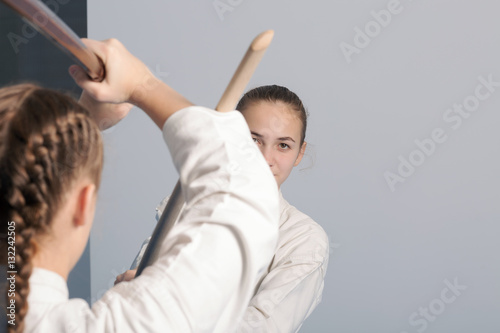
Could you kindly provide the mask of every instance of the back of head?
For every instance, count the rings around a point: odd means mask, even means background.
[[[13,267],[9,266],[9,271],[17,271],[14,298],[8,297],[8,305],[11,299],[15,300],[15,326],[9,326],[9,332],[21,332],[23,328],[23,319],[27,311],[28,280],[32,271],[32,259],[36,249],[36,236],[47,232],[51,222],[65,198],[65,195],[75,182],[82,177],[87,176],[99,186],[103,160],[102,139],[98,128],[85,109],[72,98],[61,93],[29,84],[21,84],[0,89],[0,236],[1,240],[0,251],[1,264],[14,263]],[[15,250],[15,261],[12,257],[13,251],[12,244]],[[8,237],[15,234],[15,240]],[[9,253],[9,258],[4,257]]]

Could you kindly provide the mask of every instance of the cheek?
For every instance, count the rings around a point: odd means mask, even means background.
[[[296,159],[294,154],[290,152],[291,153],[280,155],[277,161],[281,171],[286,172],[290,172],[294,165],[294,163]]]

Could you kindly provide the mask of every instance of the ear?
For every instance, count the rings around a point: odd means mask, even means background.
[[[306,148],[307,144],[308,143],[304,141],[304,142],[301,147],[298,155],[294,164],[294,167],[298,165],[301,161],[304,155]]]
[[[74,214],[73,219],[74,226],[78,227],[83,226],[90,221],[92,221],[93,217],[95,201],[95,196],[96,188],[95,184],[88,182],[90,183],[83,183],[78,193],[78,197]]]

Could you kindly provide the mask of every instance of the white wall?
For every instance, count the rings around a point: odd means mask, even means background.
[[[478,88],[480,76],[500,83],[499,3],[495,1],[423,0],[396,0],[308,1],[220,0],[234,9],[219,16],[212,1],[134,1],[88,0],[89,36],[96,39],[117,37],[166,82],[198,104],[215,106],[251,39],[262,30],[275,29],[275,39],[252,80],[251,86],[276,83],[287,86],[303,99],[311,114],[307,138],[312,148],[304,162],[305,171],[295,171],[283,187],[285,197],[321,224],[329,235],[332,251],[322,303],[304,325],[302,332],[357,332],[361,333],[414,332],[498,332],[500,307],[499,225],[500,211],[499,199],[500,87]],[[177,178],[159,131],[138,109],[106,135],[106,164],[97,217],[91,239],[92,295],[97,298],[110,286],[116,274],[128,268],[140,244],[154,227],[154,207],[161,198],[172,190]],[[400,177],[392,192],[384,176],[387,171],[398,175],[399,155],[422,164]],[[355,28],[364,29],[367,24],[374,36],[366,46],[358,36],[358,50],[347,60],[341,49],[342,42],[355,46]],[[476,102],[475,93],[483,99],[474,111],[456,128],[456,113],[448,110],[456,104]],[[436,128],[438,140],[431,155],[422,157],[414,140],[429,139]],[[371,11],[377,12],[389,6],[395,13],[385,27],[376,24]],[[453,293],[448,284],[463,286]]]

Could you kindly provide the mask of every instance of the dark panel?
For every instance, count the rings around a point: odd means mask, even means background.
[[[68,74],[67,69],[73,62],[66,54],[26,23],[11,9],[0,3],[0,86],[28,81],[37,83],[43,86],[61,90],[71,91],[76,97],[80,94],[80,90]],[[87,5],[86,0],[43,0],[49,7],[81,37],[87,37]],[[70,297],[78,297],[90,301],[90,252],[88,243],[84,253],[69,277],[68,282]]]
[[[11,9],[0,3],[0,86],[25,81],[36,82],[46,87],[69,90],[79,95],[80,91],[67,72],[68,67],[73,63],[68,56],[25,22]],[[86,0],[44,0],[43,2],[74,30],[78,36],[86,37],[87,33]]]

